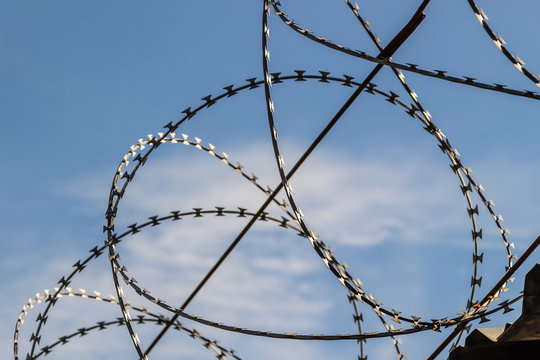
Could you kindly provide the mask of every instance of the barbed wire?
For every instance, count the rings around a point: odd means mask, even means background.
[[[124,319],[120,317],[110,321],[98,321],[94,325],[80,328],[70,334],[60,337],[53,343],[41,347],[41,351],[36,354],[34,358],[36,359],[43,355],[47,355],[51,353],[56,346],[66,344],[73,338],[77,336],[82,337],[94,330],[100,331],[109,329],[113,325],[122,326],[126,325]],[[212,340],[202,335],[195,329],[187,328],[181,322],[176,321],[173,328],[178,331],[184,331],[192,338],[200,340],[203,344],[203,346],[215,352],[217,359],[223,359],[232,358],[242,360],[235,353],[234,349],[227,349],[218,344],[218,340]],[[57,298],[69,296],[90,299],[115,305],[117,305],[116,299],[111,294],[109,298],[102,297],[100,293],[94,290],[92,294],[88,294],[85,289],[79,289],[79,292],[75,292],[71,288],[67,287],[64,292],[57,293]],[[141,324],[153,323],[159,326],[170,320],[161,315],[150,312],[146,307],[136,307],[127,302],[127,306],[137,312],[145,315],[138,315],[134,322]],[[35,298],[29,300],[28,306],[32,307],[36,303],[49,299],[52,295],[47,289],[43,295],[37,294]],[[58,287],[54,289],[58,292]],[[43,321],[46,321],[46,316]],[[38,344],[41,341],[37,340]]]
[[[503,84],[495,83],[491,84],[480,82],[475,78],[470,76],[459,76],[445,75],[449,72],[445,70],[429,70],[419,67],[419,65],[410,63],[402,64],[379,58],[372,56],[361,50],[355,50],[343,45],[334,42],[322,36],[315,35],[311,30],[300,27],[299,23],[289,18],[287,13],[280,8],[281,4],[279,1],[271,1],[276,14],[284,23],[296,32],[311,40],[330,48],[345,54],[375,63],[382,64],[389,67],[401,70],[460,84],[479,88],[487,90],[501,92],[513,95],[536,99],[540,100],[540,95],[534,91],[528,90],[519,90],[508,88]]]
[[[103,230],[107,237],[103,245],[92,248],[88,257],[75,261],[72,272],[61,277],[53,291],[47,290],[31,299],[23,306],[16,323],[14,337],[14,357],[18,360],[20,330],[29,311],[39,304],[46,308],[37,315],[35,328],[29,339],[30,344],[26,359],[33,360],[50,353],[60,345],[65,345],[74,337],[81,337],[94,330],[105,330],[114,325],[126,327],[139,359],[147,359],[149,353],[170,327],[199,340],[220,359],[232,358],[240,359],[233,350],[229,350],[178,321],[180,317],[211,327],[242,334],[273,338],[303,340],[355,340],[359,342],[359,359],[367,359],[364,346],[366,339],[388,337],[392,339],[398,360],[406,357],[399,347],[401,340],[397,336],[430,330],[439,331],[443,328],[454,327],[461,330],[452,348],[456,346],[472,320],[489,321],[488,317],[501,311],[506,313],[512,310],[511,305],[520,300],[521,296],[504,300],[500,297],[507,289],[509,279],[503,282],[487,300],[480,302],[474,299],[483,282],[479,270],[484,258],[479,246],[483,229],[478,225],[479,205],[472,198],[477,196],[499,232],[507,259],[505,271],[512,269],[516,256],[512,251],[514,245],[508,239],[509,230],[503,227],[503,217],[494,211],[495,203],[486,196],[485,188],[474,179],[472,169],[462,163],[461,155],[438,126],[434,122],[430,113],[419,101],[416,92],[407,84],[402,70],[461,84],[538,100],[540,95],[532,91],[511,89],[503,85],[482,83],[471,77],[447,76],[443,70],[428,71],[411,64],[403,65],[393,61],[391,55],[417,27],[424,17],[423,11],[430,0],[424,1],[406,27],[385,48],[371,29],[369,22],[360,15],[359,6],[344,0],[380,52],[378,56],[371,56],[362,51],[353,50],[316,35],[301,27],[282,10],[280,2],[264,0],[262,15],[262,43],[263,79],[249,78],[244,85],[223,87],[224,92],[203,97],[200,106],[186,108],[177,122],[165,124],[162,132],[139,139],[122,158],[117,168],[110,188]],[[456,315],[444,315],[428,321],[417,315],[406,316],[395,306],[385,306],[367,291],[362,282],[351,274],[346,264],[339,260],[330,246],[325,243],[307,223],[303,213],[294,197],[290,179],[296,171],[361,92],[379,96],[418,121],[425,131],[434,138],[438,147],[446,156],[464,197],[474,246],[470,289],[464,310]],[[270,222],[294,232],[308,240],[316,253],[333,275],[343,286],[353,309],[353,318],[359,333],[333,334],[304,334],[247,328],[226,324],[186,312],[186,307],[256,221]],[[182,144],[201,150],[227,165],[266,196],[266,202],[256,211],[240,207],[233,209],[217,206],[213,208],[196,208],[186,211],[174,210],[163,216],[155,215],[140,223],[132,223],[121,233],[115,232],[115,221],[121,201],[129,185],[154,151],[164,144]],[[120,261],[120,253],[116,246],[128,236],[165,223],[207,216],[247,218],[249,222],[199,285],[181,307],[156,296],[128,273],[128,269]],[[191,140],[186,133],[177,138],[176,132],[182,124],[219,101],[256,88],[264,89],[269,127],[280,182],[272,188],[261,184],[253,173],[249,175],[241,164],[231,162],[226,152],[219,154],[213,144],[204,145],[198,136]],[[297,85],[313,81],[319,84],[335,84],[356,89],[353,94],[297,163],[287,173],[284,158],[280,150],[277,125],[274,120],[275,106],[271,96],[271,87],[288,82]],[[335,77],[325,70],[312,75],[301,69],[287,75],[270,71],[268,42],[269,30],[268,20],[271,8],[286,25],[311,40],[346,54],[375,63],[376,67],[365,81],[357,81],[351,76]],[[39,349],[42,334],[51,310],[60,298],[70,296],[105,302],[119,307],[123,317],[99,322],[80,328]],[[107,251],[116,295],[103,298],[97,290],[90,294],[81,289],[76,293],[69,287],[74,278],[84,270],[88,264]],[[468,0],[482,26],[498,47],[517,69],[539,86],[540,80],[523,67],[524,62],[508,52],[500,37],[495,35],[487,23],[487,17],[472,0]],[[380,91],[372,80],[383,65],[390,68],[413,102],[407,105],[394,91]],[[132,323],[157,325],[163,328],[148,349],[144,350]],[[143,306],[133,306],[126,296],[122,282],[136,293],[142,300],[151,302],[169,313],[169,317],[150,312]],[[362,325],[363,315],[358,308],[368,305],[387,331],[365,332]],[[271,202],[284,212],[278,216],[265,210]],[[275,200],[282,188],[287,199]],[[389,321],[410,327],[396,329]],[[131,311],[142,314],[132,318]]]
[[[523,74],[537,86],[540,87],[540,79],[537,75],[533,75],[530,71],[525,68],[525,62],[518,56],[513,54],[509,51],[505,45],[506,43],[502,36],[492,30],[488,23],[488,18],[486,14],[483,9],[479,8],[475,1],[471,0],[467,0],[477,19],[487,34],[492,40],[496,46],[514,66],[517,70]]]

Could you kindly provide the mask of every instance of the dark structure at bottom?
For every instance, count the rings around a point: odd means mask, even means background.
[[[453,350],[448,360],[540,360],[540,262],[533,267],[533,269],[526,275],[525,279],[522,314],[514,323],[508,325],[504,328],[486,328],[474,330],[466,339],[465,346],[461,346]]]

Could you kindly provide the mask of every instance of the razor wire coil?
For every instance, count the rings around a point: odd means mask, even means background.
[[[532,91],[511,89],[503,85],[482,83],[471,77],[448,76],[444,70],[429,71],[412,64],[403,65],[388,58],[371,56],[362,51],[349,49],[301,27],[282,10],[280,2],[264,0],[262,15],[262,39],[263,79],[251,78],[244,85],[223,87],[224,92],[203,97],[200,106],[186,108],[177,122],[166,124],[162,132],[139,139],[122,158],[116,170],[110,189],[103,230],[107,237],[102,246],[95,246],[87,257],[76,262],[71,273],[62,277],[53,291],[47,290],[31,299],[23,306],[16,323],[14,337],[14,358],[19,359],[19,334],[25,318],[31,309],[43,302],[46,308],[36,317],[37,324],[30,338],[30,350],[25,358],[32,360],[47,355],[60,345],[64,345],[77,336],[81,337],[94,330],[105,330],[113,325],[125,327],[132,340],[133,346],[140,359],[148,358],[131,323],[171,326],[176,330],[187,333],[215,353],[218,359],[241,359],[235,352],[200,334],[198,330],[186,327],[176,319],[180,316],[206,326],[248,335],[285,339],[308,340],[359,340],[360,359],[365,359],[364,341],[371,338],[390,337],[393,341],[398,360],[407,357],[401,351],[396,336],[431,330],[438,331],[442,328],[462,326],[463,330],[453,347],[458,343],[470,320],[488,321],[488,316],[501,311],[505,313],[511,311],[510,305],[520,300],[521,296],[500,301],[500,295],[508,289],[505,282],[494,297],[482,304],[474,300],[483,280],[478,269],[483,260],[479,241],[482,237],[482,230],[478,225],[479,206],[472,198],[473,193],[479,198],[499,232],[507,259],[505,269],[511,268],[516,257],[512,250],[514,246],[508,239],[509,230],[502,226],[502,216],[494,212],[494,202],[487,197],[483,186],[474,179],[471,168],[463,164],[458,151],[434,122],[431,115],[419,101],[415,92],[406,82],[402,70],[478,88],[539,100],[540,95]],[[296,70],[290,75],[270,71],[268,62],[270,54],[267,42],[269,34],[268,17],[272,8],[279,19],[294,31],[313,41],[351,56],[389,67],[412,100],[408,105],[395,92],[379,90],[374,82],[367,82],[364,92],[380,96],[419,122],[425,131],[434,137],[440,150],[446,155],[466,202],[466,211],[471,223],[471,232],[474,245],[471,291],[467,298],[465,309],[457,315],[441,317],[427,321],[416,315],[407,316],[393,307],[385,306],[366,291],[361,281],[350,274],[347,265],[339,261],[333,250],[308,225],[305,217],[294,197],[286,170],[285,162],[279,146],[277,124],[274,120],[275,106],[271,96],[271,88],[275,85],[288,82],[299,83],[314,81],[320,84],[337,84],[353,88],[360,88],[363,83],[346,74],[339,78],[324,70],[312,75],[303,70]],[[314,250],[334,276],[345,288],[354,311],[353,318],[359,333],[349,334],[303,334],[244,328],[222,323],[192,314],[152,294],[150,290],[140,285],[121,262],[117,245],[130,235],[167,222],[207,216],[232,216],[269,222],[293,231],[310,242]],[[128,186],[154,151],[163,144],[181,144],[203,151],[224,163],[253,185],[284,212],[280,217],[263,210],[256,211],[243,208],[231,209],[217,206],[209,209],[195,208],[188,211],[175,210],[164,216],[150,216],[146,222],[130,224],[123,233],[116,233],[115,220],[121,200]],[[257,88],[264,89],[270,131],[280,182],[279,187],[262,186],[254,174],[249,175],[241,164],[231,162],[226,152],[219,154],[213,144],[203,145],[201,139],[183,134],[177,138],[176,133],[184,122],[191,120],[203,110],[226,98]],[[69,296],[105,302],[120,307],[123,316],[113,320],[101,321],[61,337],[55,342],[41,347],[41,335],[51,310],[60,298]],[[82,272],[89,263],[105,253],[108,257],[117,294],[106,298],[96,291],[90,294],[81,289],[75,293],[69,286],[74,277]],[[525,68],[522,60],[508,51],[501,37],[493,32],[487,23],[487,15],[471,0],[467,1],[483,28],[499,49],[516,68],[540,88],[540,80]],[[382,332],[363,332],[360,305],[367,305],[376,315],[386,329]],[[150,312],[144,307],[133,306],[124,293],[124,285],[135,291],[141,299],[157,305],[168,313],[169,317]],[[380,39],[373,33],[367,20],[360,15],[359,6],[344,0],[379,51],[383,50]],[[281,187],[285,190],[286,199],[277,200],[273,194]],[[407,323],[411,328],[395,328],[389,321],[399,324]],[[141,314],[132,318],[130,311]]]

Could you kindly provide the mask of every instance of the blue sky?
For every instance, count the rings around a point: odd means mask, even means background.
[[[0,131],[3,136],[0,217],[2,248],[0,263],[2,277],[0,343],[2,357],[11,356],[11,339],[18,313],[28,298],[54,285],[90,249],[103,242],[102,228],[110,183],[121,158],[138,139],[162,130],[165,123],[178,121],[184,108],[198,106],[204,96],[220,94],[225,86],[262,76],[260,37],[261,0],[207,3],[189,1],[45,2],[0,2]],[[376,95],[362,94],[291,182],[308,223],[364,283],[367,290],[386,305],[428,319],[452,315],[464,309],[469,290],[472,246],[467,208],[458,183],[437,143],[405,112]],[[269,224],[258,224],[189,308],[191,312],[220,322],[269,330],[321,333],[355,332],[351,308],[343,290],[303,238]],[[540,130],[537,101],[405,73],[406,79],[482,185],[503,216],[518,255],[538,236],[539,191],[535,180],[540,174],[537,140]],[[170,144],[155,152],[128,190],[118,213],[117,228],[174,210],[216,206],[256,208],[265,197],[237,173],[196,148]],[[173,303],[180,302],[244,224],[238,219],[203,219],[158,227],[133,237],[119,248],[125,264],[139,281]],[[426,10],[427,18],[393,58],[398,63],[415,63],[427,69],[446,69],[450,75],[475,77],[487,83],[503,83],[512,88],[536,91],[537,87],[516,70],[485,34],[466,2],[433,1]],[[176,131],[209,142],[259,177],[261,184],[276,187],[278,179],[267,127],[263,87],[222,100],[199,114]],[[271,88],[286,165],[290,167],[354,90],[341,85],[313,81],[276,84]],[[375,65],[317,45],[289,29],[273,13],[270,19],[270,70],[285,75],[301,69],[311,74],[326,70],[339,77],[346,73],[361,81]],[[378,53],[344,1],[281,2],[285,11],[300,24],[333,41],[374,55]],[[314,343],[247,338],[185,322],[245,358],[356,358],[358,346],[353,342]],[[510,6],[504,1],[479,2],[512,52],[519,55],[535,75],[540,71],[540,50],[535,34],[539,3],[521,0]],[[67,299],[54,308],[43,334],[42,345],[88,324],[122,315],[117,308],[81,299]],[[56,358],[112,356],[129,359],[136,357],[125,329],[116,328],[75,340],[52,354]],[[404,24],[418,5],[412,1],[360,2],[361,11],[385,45]],[[497,230],[484,208],[480,207],[480,225],[484,230],[481,297],[504,271],[504,249]],[[168,334],[152,357],[213,358],[213,354],[184,334]],[[72,285],[106,294],[114,292],[107,259],[101,256]],[[445,335],[431,332],[401,338],[409,359],[425,358]],[[405,103],[411,103],[392,73],[384,68],[374,80],[380,90],[397,92]],[[368,341],[365,349],[370,358],[395,358],[390,339]],[[525,272],[540,258],[536,252],[518,273],[508,296],[520,291]],[[37,312],[29,312],[20,346],[25,352]],[[382,331],[369,308],[363,309],[366,331]],[[149,343],[157,331],[155,326],[137,327],[143,345]],[[516,319],[516,311],[481,326],[497,326]],[[145,301],[130,293],[134,305]]]

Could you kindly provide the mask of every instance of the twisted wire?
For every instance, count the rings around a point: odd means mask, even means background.
[[[364,345],[366,339],[388,337],[392,340],[398,359],[407,357],[398,346],[401,340],[398,336],[429,330],[438,331],[442,328],[454,327],[460,331],[452,349],[458,344],[464,332],[470,329],[470,322],[477,319],[483,324],[495,313],[513,311],[510,306],[522,297],[502,300],[501,296],[512,279],[503,278],[490,295],[480,302],[474,299],[483,282],[479,270],[484,257],[480,249],[482,230],[478,223],[479,205],[472,198],[477,196],[499,232],[507,259],[505,270],[512,271],[517,256],[512,252],[514,245],[508,239],[509,232],[502,224],[502,216],[495,213],[493,201],[486,196],[484,187],[473,178],[471,168],[463,164],[460,154],[433,120],[431,115],[419,101],[416,93],[407,83],[401,70],[465,85],[538,100],[540,95],[532,91],[511,89],[504,85],[479,82],[474,78],[449,76],[442,70],[429,71],[412,64],[403,65],[392,60],[392,54],[416,28],[425,16],[422,12],[430,1],[424,0],[410,21],[385,48],[372,31],[369,22],[359,14],[359,5],[344,0],[381,54],[375,57],[359,50],[353,50],[314,34],[290,19],[277,0],[263,0],[261,35],[263,79],[247,78],[247,83],[239,86],[229,85],[218,96],[209,95],[202,98],[203,102],[195,108],[186,107],[177,123],[170,122],[155,136],[151,134],[131,146],[118,165],[110,188],[103,232],[107,235],[103,245],[92,248],[89,256],[73,264],[74,270],[60,279],[53,291],[46,290],[43,295],[38,293],[23,306],[16,323],[14,337],[14,357],[18,360],[20,330],[29,310],[43,302],[45,308],[36,318],[35,328],[30,337],[30,349],[26,357],[30,360],[49,354],[57,346],[67,344],[72,337],[83,336],[94,330],[104,330],[114,325],[125,326],[139,359],[147,359],[150,351],[169,327],[182,331],[199,340],[222,360],[228,357],[239,359],[234,352],[201,335],[197,330],[184,327],[177,319],[181,317],[208,326],[237,333],[263,337],[302,340],[355,340],[359,342],[360,359],[366,359]],[[470,293],[464,310],[454,316],[440,316],[429,321],[415,315],[407,316],[393,307],[385,306],[372,295],[368,295],[362,282],[350,274],[348,267],[337,258],[333,251],[307,224],[303,213],[294,197],[290,179],[340,117],[361,92],[381,96],[386,102],[400,107],[406,114],[419,121],[424,130],[434,138],[440,150],[445,154],[456,177],[465,200],[467,213],[471,222],[471,234],[474,248]],[[336,279],[343,285],[353,308],[353,318],[359,333],[331,334],[303,334],[246,328],[218,322],[184,311],[187,305],[253,224],[258,221],[268,221],[295,232],[309,241],[314,250]],[[134,223],[119,235],[115,230],[115,221],[119,206],[129,184],[154,151],[164,143],[179,143],[202,150],[224,163],[266,195],[266,201],[258,211],[250,211],[244,208],[230,209],[218,206],[212,209],[194,208],[188,211],[173,211],[163,216],[151,216],[141,224]],[[178,307],[152,294],[150,290],[140,285],[121,262],[117,246],[126,236],[135,234],[145,229],[185,218],[197,218],[210,215],[221,217],[231,215],[251,220],[231,246],[183,305]],[[246,173],[240,163],[233,164],[226,153],[218,154],[213,144],[203,145],[200,138],[189,139],[189,135],[176,136],[176,132],[181,125],[218,101],[243,92],[263,87],[269,128],[280,182],[273,188],[262,186],[255,175]],[[313,80],[321,84],[339,84],[356,90],[288,174],[285,170],[285,160],[280,150],[274,103],[271,96],[271,86],[289,81],[297,84]],[[268,43],[270,29],[268,23],[271,7],[280,20],[296,32],[313,41],[338,51],[377,64],[365,81],[358,82],[351,76],[336,77],[325,71],[307,75],[305,70],[295,70],[294,74],[282,76],[279,72],[271,73],[269,69],[270,53]],[[123,317],[80,328],[39,349],[41,335],[51,310],[59,298],[72,296],[110,303],[119,307]],[[74,293],[69,286],[74,277],[83,271],[89,263],[107,251],[117,297],[103,298],[97,291],[92,295],[83,290]],[[483,28],[499,49],[518,70],[540,87],[540,80],[526,69],[522,60],[508,51],[501,37],[495,34],[487,23],[487,17],[473,0],[467,0]],[[393,91],[386,92],[378,89],[371,80],[384,65],[390,68],[412,101],[408,105]],[[161,326],[162,330],[147,350],[143,351],[139,337],[133,327],[134,323],[144,324],[153,323]],[[122,282],[139,296],[169,312],[171,317],[150,313],[146,308],[132,306],[125,294]],[[359,310],[360,303],[364,303],[374,312],[387,331],[365,332],[362,325],[363,315]],[[279,217],[264,211],[271,202],[285,212]],[[410,327],[396,329],[388,321],[400,324],[406,323]],[[275,198],[282,188],[287,198],[279,201]],[[135,317],[131,317],[131,312],[143,313]]]
[[[41,347],[41,350],[33,357],[36,359],[43,355],[49,355],[56,346],[67,344],[72,338],[77,336],[82,337],[94,330],[100,331],[109,329],[112,325],[125,326],[124,318],[117,318],[109,321],[97,321],[94,325],[80,328],[76,331],[66,335],[60,336],[57,341]],[[233,359],[241,360],[234,350],[225,348],[218,344],[217,340],[211,340],[201,334],[198,330],[187,327],[177,320],[174,326],[174,330],[187,332],[191,338],[200,340],[205,347],[215,352],[217,359],[227,359],[229,355]],[[102,297],[98,291],[93,291],[93,294],[89,294],[83,289],[79,289],[79,293],[68,287],[64,291],[57,294],[57,298],[69,296],[74,297],[79,297],[107,303],[117,305],[115,297],[109,294],[109,298]],[[169,320],[162,315],[151,312],[145,307],[137,307],[127,302],[128,307],[136,311],[146,315],[138,315],[135,321],[139,324],[155,323],[159,327]],[[52,296],[49,290],[45,290],[43,295],[38,293],[35,298],[29,300],[28,306],[32,307],[34,303],[38,303]],[[41,316],[44,322],[46,322],[47,317]]]
[[[355,50],[331,41],[322,36],[315,35],[312,31],[305,28],[300,27],[296,21],[289,18],[287,13],[281,9],[281,5],[279,1],[272,1],[275,13],[286,25],[296,32],[311,40],[337,51],[365,60],[375,63],[382,64],[389,67],[426,76],[477,88],[493,91],[540,100],[540,94],[530,90],[520,90],[509,88],[506,85],[497,83],[490,84],[478,81],[476,78],[468,76],[459,76],[447,75],[448,71],[444,70],[427,70],[420,67],[416,64],[409,63],[405,64],[390,61],[386,59],[382,59],[372,56],[361,50]]]
[[[183,134],[181,138],[175,137],[174,131],[185,119],[192,119],[195,114],[217,101],[226,97],[236,95],[241,91],[259,87],[264,82],[260,80],[248,79],[248,84],[237,87],[231,86],[226,87],[226,91],[212,99],[212,95],[204,98],[205,102],[192,111],[188,108],[184,110],[185,116],[175,125],[167,124],[168,134],[160,133],[155,137],[149,135],[147,140],[140,139],[137,144],[132,145],[120,163],[115,178],[116,182],[123,179],[123,183],[115,184],[111,191],[113,203],[120,200],[127,187],[128,182],[132,180],[137,171],[158,143],[181,143],[199,148],[214,156],[242,175],[247,180],[256,184],[257,177],[243,172],[240,164],[235,165],[229,161],[227,153],[217,154],[213,145],[203,146],[199,137],[192,141],[188,140],[188,136]],[[403,321],[413,324],[413,329],[406,329],[377,333],[330,335],[280,333],[249,330],[217,323],[181,312],[172,306],[166,307],[163,302],[141,291],[142,295],[151,301],[177,314],[200,323],[231,331],[260,336],[316,340],[363,339],[405,334],[459,324],[463,319],[481,318],[486,316],[486,312],[475,310],[462,313],[452,319],[434,320],[430,322],[420,321],[422,317],[416,316],[405,317],[397,310],[391,310],[381,307],[381,303],[363,293],[360,297],[355,296],[356,301],[365,302],[375,311],[383,316],[390,316],[395,323]],[[494,202],[485,198],[482,185],[477,185],[472,176],[472,171],[462,165],[458,152],[452,148],[442,131],[432,124],[423,128],[439,141],[441,150],[446,153],[451,161],[451,166],[460,179],[466,179],[469,183],[461,189],[468,200],[471,192],[475,192],[479,195],[499,230],[508,253],[510,266],[515,255],[511,255],[512,244],[506,240],[507,230],[502,228],[502,217],[493,214]],[[62,277],[58,282],[60,286],[58,292],[68,285],[74,276],[87,266],[88,262],[102,254],[106,247],[113,248],[125,235],[160,222],[166,218],[150,217],[150,221],[139,225],[133,224],[130,229],[120,235],[111,234],[112,241],[108,241],[101,247],[95,247],[90,250],[91,255],[83,261],[78,261],[74,264],[75,270],[66,277]],[[326,71],[319,74],[305,74],[305,71],[297,70],[295,74],[283,76],[279,73],[272,73],[272,84],[279,84],[293,79],[295,84],[314,79],[320,84],[335,83],[350,87],[360,85],[353,77],[346,75],[342,78],[332,76]],[[371,83],[365,91],[370,94],[383,96],[389,103],[402,107],[405,112],[423,123],[425,119],[414,105],[408,105],[396,97],[395,93],[381,91]],[[113,253],[112,257],[113,267],[128,283],[134,284],[124,271],[122,266],[117,262]],[[201,208],[185,213],[174,212],[166,217],[172,219],[181,215],[199,216],[205,213]],[[38,342],[39,335],[44,322],[39,320],[36,330],[32,336],[32,352]],[[341,269],[345,268],[333,257],[331,249],[325,248],[327,261]],[[48,297],[45,313],[55,304],[56,295]],[[256,187],[268,194],[271,190],[257,183]],[[482,256],[473,256],[473,263],[482,262]],[[472,215],[476,214],[477,209],[471,207],[466,210]],[[289,205],[284,201],[276,203],[282,208]],[[137,340],[135,332],[131,329],[130,335]],[[207,210],[215,213],[225,210]],[[129,171],[130,160],[134,168]],[[118,305],[126,307],[122,304],[120,296]],[[302,229],[296,228],[295,230],[302,234]],[[106,216],[112,213],[108,210]],[[105,226],[105,232],[110,230]],[[481,233],[474,238],[480,238]],[[478,284],[474,281],[473,286]],[[35,353],[31,352],[30,357]]]
[[[271,79],[268,73],[269,52],[266,44],[269,34],[269,30],[267,26],[267,14],[269,9],[265,1],[265,8],[263,14],[263,68],[265,79],[265,88],[267,104],[267,111],[272,141],[279,172],[286,193],[295,215],[298,224],[308,236],[310,242],[325,263],[343,285],[347,287],[353,294],[360,296],[365,293],[357,283],[351,284],[351,276],[347,273],[345,268],[341,266],[338,261],[335,261],[336,267],[331,266],[334,257],[322,255],[327,251],[324,244],[320,244],[316,234],[313,230],[308,229],[303,220],[303,213],[296,204],[292,196],[292,189],[284,170],[284,160],[279,150],[277,143],[277,130],[273,119],[274,107],[270,94]],[[471,217],[473,224],[473,239],[475,242],[475,254],[473,255],[474,268],[474,273],[471,280],[472,292],[467,305],[467,310],[470,310],[474,296],[475,285],[481,286],[481,278],[476,278],[478,262],[474,260],[478,258],[478,239],[482,235],[477,229],[472,205],[470,201],[470,196],[464,191],[470,206],[469,216]],[[441,145],[441,150],[446,151],[450,148],[452,152],[448,154],[450,158],[460,154],[456,150],[451,148],[449,143]],[[374,311],[378,312],[381,304],[375,300],[374,305],[368,303]],[[462,190],[466,187],[460,172],[458,175],[462,183]],[[416,97],[412,95],[412,90],[405,88],[415,101]],[[381,51],[380,41],[375,38],[375,42]],[[302,33],[308,37],[310,32],[303,30]],[[402,85],[406,86],[403,79],[396,73],[398,77],[402,81]],[[367,29],[366,23],[362,21],[363,26]],[[353,99],[357,93],[355,93],[349,100]],[[355,292],[353,284],[358,288]],[[509,268],[511,265],[511,253],[510,258]],[[274,7],[278,5],[273,1]],[[294,26],[294,22],[288,24]],[[504,230],[501,234],[505,234]]]

